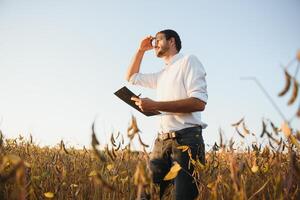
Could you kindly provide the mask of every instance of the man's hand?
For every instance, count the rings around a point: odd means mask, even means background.
[[[146,112],[157,111],[156,107],[156,103],[158,102],[152,100],[148,98],[141,98],[135,97],[131,97],[131,100],[135,101],[135,104],[144,112]]]
[[[151,36],[149,36],[143,39],[142,40],[140,44],[139,50],[144,52],[150,50],[154,48],[152,45],[152,40],[155,38]]]

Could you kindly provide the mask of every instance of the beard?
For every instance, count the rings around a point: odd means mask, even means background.
[[[164,46],[160,47],[160,48],[156,53],[157,57],[161,57],[165,56],[165,55],[168,51],[169,50],[169,46]]]

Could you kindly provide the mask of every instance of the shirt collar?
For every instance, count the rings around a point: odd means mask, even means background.
[[[175,54],[168,62],[165,62],[166,67],[171,65],[181,58],[183,55],[180,53]]]

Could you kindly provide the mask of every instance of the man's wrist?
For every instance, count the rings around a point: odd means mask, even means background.
[[[154,110],[158,110],[157,111],[161,109],[161,107],[160,104],[161,106],[160,102],[156,101],[154,101]]]
[[[140,53],[144,54],[145,52],[145,50],[139,48],[137,52]]]

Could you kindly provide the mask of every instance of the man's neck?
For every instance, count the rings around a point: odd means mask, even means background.
[[[169,63],[175,54],[176,55],[178,53],[175,49],[174,51],[170,51],[167,55],[163,57],[163,59],[165,63]]]

